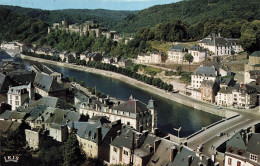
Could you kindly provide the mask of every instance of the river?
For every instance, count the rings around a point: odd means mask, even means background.
[[[86,72],[72,69],[58,66],[54,65],[48,65],[57,71],[63,74],[64,77],[74,77],[80,81],[84,81],[87,86],[96,87],[97,90],[107,95],[121,99],[126,100],[132,95],[136,98],[147,104],[151,97],[155,100],[158,106],[157,110],[158,112],[158,127],[160,131],[177,135],[177,132],[172,128],[177,128],[182,127],[180,133],[180,137],[185,137],[192,134],[197,131],[204,127],[209,125],[221,119],[221,117],[201,111],[191,108],[150,93],[125,83],[119,80],[114,79],[96,74]]]

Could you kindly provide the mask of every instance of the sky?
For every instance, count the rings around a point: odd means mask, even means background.
[[[9,5],[25,7],[34,8],[47,9],[45,10],[66,9],[71,8],[76,9],[100,9],[123,10],[141,10],[155,5],[173,3],[181,0],[0,0],[0,4],[3,5]]]

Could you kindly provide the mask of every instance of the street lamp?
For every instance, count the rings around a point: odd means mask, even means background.
[[[174,130],[178,132],[178,137],[180,140],[179,133],[181,129],[181,127],[178,129],[174,128]]]

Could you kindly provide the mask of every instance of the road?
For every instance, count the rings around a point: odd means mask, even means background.
[[[212,151],[212,145],[216,148],[225,142],[233,136],[234,134],[242,129],[248,128],[258,123],[260,123],[260,119],[258,115],[254,118],[248,118],[245,116],[241,116],[241,115],[233,119],[227,120],[226,121],[219,124],[191,138],[187,141],[187,146],[191,148],[192,149],[196,150],[198,145],[203,144],[203,151],[202,151],[206,156],[210,157],[216,153],[217,152],[213,149]],[[221,132],[226,134],[222,136],[216,136]]]

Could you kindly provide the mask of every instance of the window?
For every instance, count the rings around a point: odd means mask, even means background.
[[[128,152],[124,150],[124,155],[128,156]]]
[[[17,105],[19,105],[19,101],[15,101],[15,105],[19,106]]]
[[[114,146],[113,151],[117,153],[117,147],[116,149]]]
[[[258,158],[257,155],[251,154],[250,155],[250,160],[257,161]]]
[[[228,158],[228,164],[231,165],[232,165],[232,159],[230,158]]]
[[[15,99],[18,100],[19,100],[18,96],[15,96]]]
[[[237,166],[241,166],[241,162],[239,161],[237,161]]]

